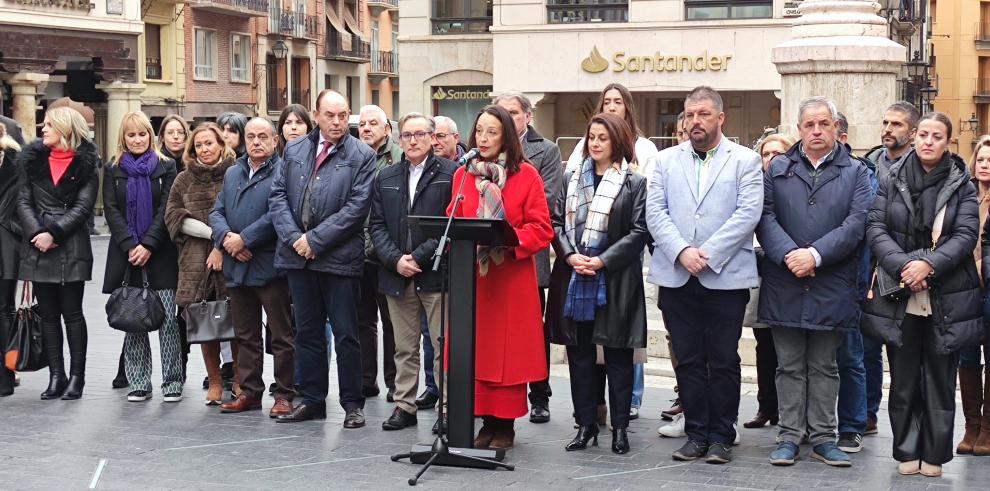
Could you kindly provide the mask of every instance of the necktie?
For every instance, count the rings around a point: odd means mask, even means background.
[[[316,164],[314,170],[318,170],[327,158],[330,151],[331,145],[330,141],[323,141],[323,148],[319,154],[316,158]]]

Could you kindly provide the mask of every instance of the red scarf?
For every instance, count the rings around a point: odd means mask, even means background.
[[[64,175],[72,161],[75,155],[75,151],[59,148],[52,148],[50,153],[49,162],[52,179],[55,186],[57,186],[60,180]]]

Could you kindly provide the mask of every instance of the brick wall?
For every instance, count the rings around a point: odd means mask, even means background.
[[[256,25],[267,21],[267,17],[245,17],[231,16],[206,12],[188,6],[184,9],[185,21],[186,78],[187,82],[186,97],[187,102],[218,103],[235,103],[251,105],[256,104],[256,93],[252,83],[231,82],[230,54],[231,32],[245,33],[250,34],[252,41],[251,57],[256,56]],[[195,28],[206,28],[216,31],[217,47],[216,81],[195,80]],[[255,72],[254,65],[258,60],[252,59],[249,65],[249,78],[253,80]]]

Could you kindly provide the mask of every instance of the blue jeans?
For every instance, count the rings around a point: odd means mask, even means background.
[[[644,391],[644,364],[635,364],[633,367],[633,385],[631,403],[631,407],[639,409],[642,403],[642,398]]]
[[[868,419],[875,422],[878,421],[877,415],[882,398],[883,378],[884,371],[882,354],[883,352],[883,344],[868,337],[863,337],[863,360],[866,376],[866,397],[867,415]]]
[[[850,330],[844,335],[844,339],[837,352],[837,363],[839,371],[840,381],[837,407],[838,419],[838,432],[843,433],[857,433],[861,435],[865,432],[867,420],[867,395],[866,372],[864,365],[864,351],[863,336],[859,330]]]
[[[430,337],[427,318],[424,310],[421,319],[421,327],[423,351],[423,355],[421,362],[425,374],[426,390],[434,395],[439,395],[439,391],[435,381],[433,361],[434,359],[434,351]]]

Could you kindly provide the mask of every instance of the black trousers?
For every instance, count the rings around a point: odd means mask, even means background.
[[[740,398],[741,368],[738,347],[746,305],[749,299],[749,289],[731,290],[715,290],[704,287],[697,278],[692,276],[684,286],[677,288],[660,288],[659,305],[665,316],[678,363],[676,376],[685,419],[685,430],[690,440],[697,442],[731,444],[735,437],[734,423],[737,418]]]
[[[329,362],[326,323],[330,323],[334,340],[338,377],[340,404],[345,410],[365,407],[361,387],[361,348],[358,335],[356,307],[359,295],[359,279],[308,270],[290,270],[287,274],[297,332],[295,339],[296,373],[302,402],[313,408],[325,408],[329,385]]]
[[[593,322],[579,322],[577,326],[577,345],[567,346],[572,398],[577,423],[583,426],[597,424],[597,414],[598,394],[603,390],[604,384],[595,373],[600,369],[596,364],[597,352],[596,345],[592,342]],[[612,408],[610,415],[613,428],[628,428],[633,382],[633,349],[603,347],[605,364],[604,369],[607,375],[609,402]]]
[[[68,342],[70,357],[70,375],[83,376],[85,372],[87,345],[88,341],[87,327],[83,314],[82,306],[85,282],[73,282],[64,284],[52,283],[33,283],[32,287],[38,303],[38,310],[41,318],[45,348],[48,355],[50,372],[64,372],[63,349],[63,337],[60,319],[65,322],[65,336]]]
[[[0,280],[0,352],[6,345],[13,332],[15,316],[15,296],[17,280]],[[14,373],[6,368],[0,356],[0,394],[4,394],[12,392],[14,387]]]
[[[775,376],[777,368],[777,358],[771,328],[754,328],[753,332],[756,340],[756,359],[758,390],[757,398],[758,402],[758,411],[765,415],[775,415],[778,411],[778,403]]]
[[[940,355],[935,352],[934,328],[930,317],[905,315],[901,328],[903,344],[900,348],[887,345],[891,379],[888,408],[893,435],[893,457],[901,462],[919,459],[931,464],[943,464],[953,459],[953,431],[955,411],[956,373],[959,353]]]
[[[549,383],[549,374],[547,378],[542,380],[529,383],[529,401],[532,406],[537,406],[549,408],[549,399],[552,393]],[[549,333],[544,325],[545,357],[549,370],[550,354],[550,348]],[[541,313],[545,313],[546,301],[546,289],[542,288],[538,288],[541,305]]]
[[[395,344],[392,324],[389,313],[386,297],[378,292],[378,265],[365,261],[363,273],[360,282],[360,299],[358,307],[358,326],[361,348],[362,370],[362,387],[377,387],[378,367],[377,359],[378,349],[378,322],[380,313],[382,322],[382,332],[383,356],[382,365],[385,384],[389,389],[394,389],[395,385],[396,367],[394,359],[395,351]]]

